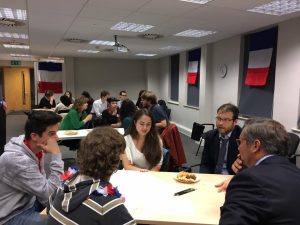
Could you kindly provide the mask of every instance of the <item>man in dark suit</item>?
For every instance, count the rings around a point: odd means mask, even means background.
[[[228,103],[220,106],[217,111],[216,121],[216,125],[217,129],[212,130],[206,133],[205,134],[205,143],[200,166],[200,173],[230,174],[234,174],[234,173],[231,167],[233,163],[236,159],[238,154],[238,149],[237,145],[236,140],[239,136],[241,132],[241,128],[237,125],[237,121],[239,112],[238,108],[232,104]]]
[[[228,224],[233,225],[237,224],[250,225],[254,225],[258,224],[263,225],[277,224],[284,225],[300,225],[300,215],[299,211],[300,207],[300,170],[285,157],[288,151],[289,137],[283,125],[273,120],[258,120],[258,121],[248,125],[244,128],[238,140],[240,156],[242,161],[248,168],[241,171],[231,180],[227,189],[224,206],[221,209],[221,216],[219,224],[224,225]]]

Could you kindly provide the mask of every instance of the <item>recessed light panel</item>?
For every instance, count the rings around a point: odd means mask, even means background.
[[[200,30],[196,30],[188,29],[190,30],[183,31],[179,33],[175,34],[175,36],[191,37],[193,37],[197,38],[209,35],[216,33],[216,31],[212,31]]]
[[[11,33],[5,32],[0,32],[0,37],[7,38],[23,39],[28,39],[28,35],[26,34]]]
[[[32,57],[32,55],[24,54],[9,54],[13,57]]]
[[[278,0],[256,7],[252,9],[248,9],[247,11],[266,14],[279,16],[292,13],[299,11],[300,11],[300,1],[298,0]]]
[[[97,40],[93,40],[89,42],[89,44],[100,45],[112,46],[116,43],[111,41]]]
[[[4,8],[0,8],[0,18],[16,19],[19,20],[25,20],[27,19],[27,15],[26,10],[18,9]]]
[[[166,46],[159,49],[166,50],[170,50],[175,51],[182,50],[182,48],[175,46]]]
[[[133,23],[121,22],[118,23],[109,29],[114,30],[125,31],[136,32],[143,32],[150,29],[154,27],[155,26],[149,25],[137,24]]]
[[[86,53],[90,53],[94,54],[99,53],[99,51],[93,50],[78,50],[78,52]]]
[[[152,57],[158,54],[153,54],[143,53],[139,53],[135,55],[140,56]]]
[[[16,48],[25,49],[29,49],[29,46],[27,45],[19,45],[7,44],[3,44],[3,47],[8,48]]]
[[[181,1],[193,3],[201,4],[205,4],[213,0],[179,0]]]

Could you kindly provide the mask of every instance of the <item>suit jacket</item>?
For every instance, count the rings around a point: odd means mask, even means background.
[[[258,165],[246,169],[238,173],[231,181],[227,189],[224,206],[221,209],[220,225],[224,225],[228,224],[233,225],[241,224],[246,225],[269,225],[273,224],[280,225],[300,225],[300,215],[299,211],[300,207],[300,170],[293,164],[289,162],[286,158],[279,156],[273,156],[266,159]]]
[[[208,131],[204,136],[205,142],[200,167],[200,173],[209,173],[213,174],[215,170],[216,164],[217,166],[218,157],[220,150],[220,144],[219,133],[217,129],[213,129],[215,130]],[[238,139],[241,132],[241,128],[237,124],[234,128],[229,139],[227,155],[227,168],[228,172],[232,175],[235,174],[231,168],[231,167],[233,163],[236,159],[238,154],[238,145],[237,147],[236,139]]]

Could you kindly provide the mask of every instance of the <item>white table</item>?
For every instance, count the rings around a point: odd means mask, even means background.
[[[59,130],[57,133],[57,137],[58,135],[59,140],[65,140],[80,139],[86,136],[87,136],[87,134],[93,129],[79,129],[81,130],[76,130],[77,132],[77,134],[73,135],[66,135],[65,132],[67,130]],[[124,128],[113,128],[116,129],[120,134],[124,135]]]
[[[125,205],[131,214],[139,224],[176,225],[186,225],[197,224],[214,225],[219,224],[220,212],[220,208],[224,202],[225,192],[218,193],[214,185],[231,176],[210,174],[196,174],[201,177],[199,182],[194,184],[185,184],[177,182],[174,178],[177,173],[161,172],[145,172],[121,170],[111,176],[111,182],[113,186],[117,186],[121,194],[126,198]],[[174,196],[174,193],[192,187],[197,190],[180,196]]]

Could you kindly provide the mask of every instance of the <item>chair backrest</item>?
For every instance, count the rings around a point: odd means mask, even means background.
[[[288,150],[288,156],[291,157],[296,153],[300,140],[299,136],[293,133],[289,132],[288,134],[289,134],[291,142]]]
[[[195,122],[194,121],[191,135],[191,139],[192,139],[196,141],[200,141],[200,139],[202,135],[205,128],[205,126],[201,124]]]
[[[166,114],[168,119],[170,119],[171,109],[167,108],[169,109],[166,109]]]
[[[169,166],[170,154],[168,149],[162,148],[163,160],[160,170],[161,171],[165,172],[169,171]]]

